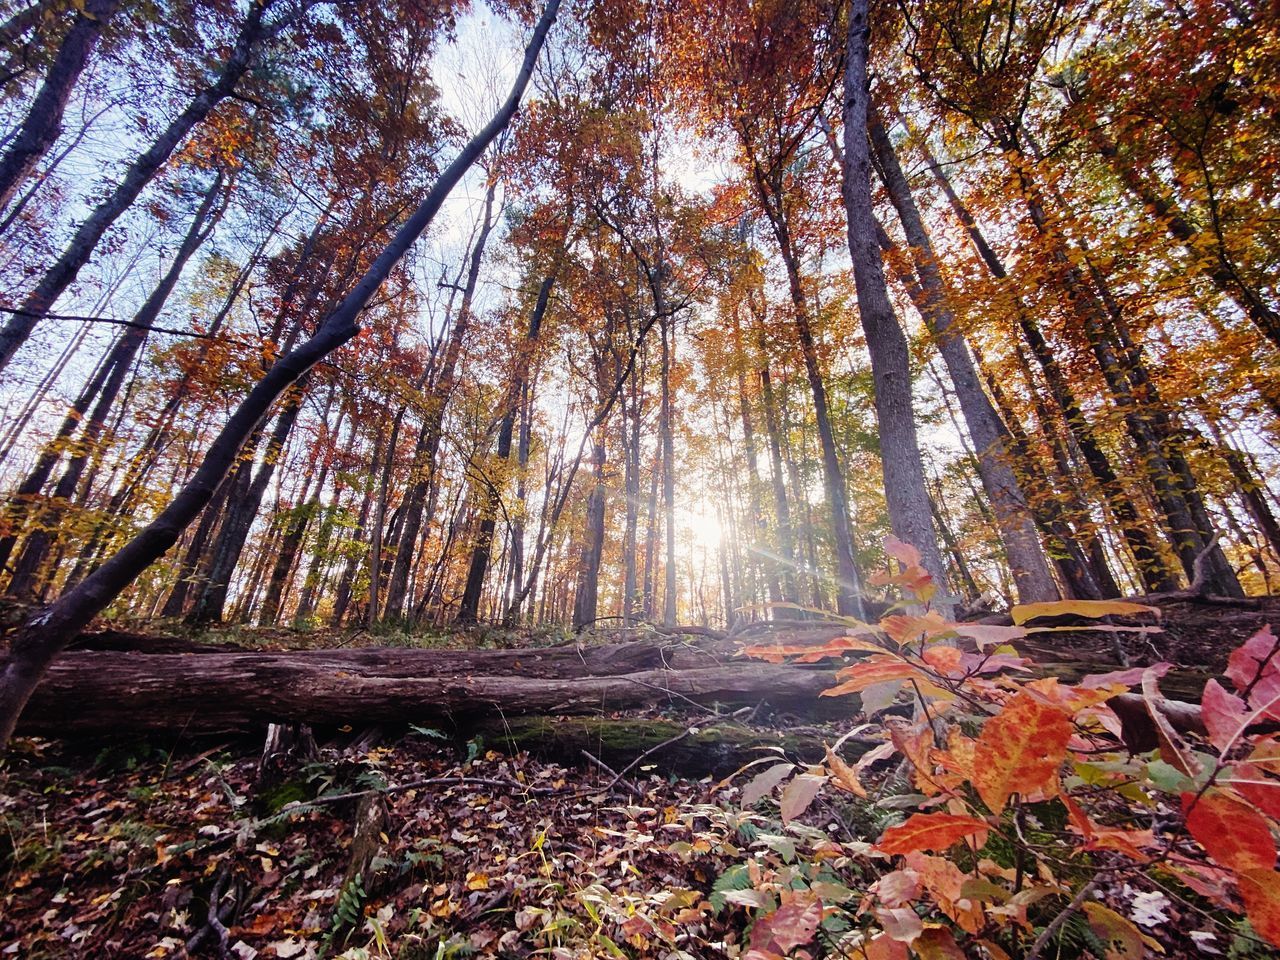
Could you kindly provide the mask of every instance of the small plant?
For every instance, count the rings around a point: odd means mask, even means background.
[[[755,909],[747,960],[774,960],[823,936],[849,955],[877,958],[984,956],[990,958],[1099,955],[1118,958],[1165,952],[1158,936],[1173,911],[1201,928],[1188,935],[1206,951],[1261,956],[1280,946],[1280,877],[1274,836],[1280,826],[1280,739],[1271,731],[1280,716],[1280,641],[1265,627],[1229,656],[1225,684],[1210,680],[1198,711],[1168,704],[1157,688],[1167,663],[1089,676],[1071,686],[1052,676],[1036,678],[1011,643],[1036,632],[1071,628],[1035,626],[1041,618],[1055,616],[1159,615],[1155,609],[1121,601],[1070,601],[1015,606],[1010,627],[951,623],[928,606],[936,590],[914,549],[891,538],[885,546],[900,568],[872,582],[899,589],[903,600],[875,625],[850,620],[848,634],[818,647],[755,647],[747,653],[772,661],[859,657],[841,669],[830,696],[859,693],[868,719],[884,715],[882,743],[851,764],[830,748],[824,765],[805,771],[780,763],[758,773],[742,790],[748,804],[778,791],[782,824],[793,824],[829,786],[861,806],[895,811],[894,821],[868,843],[843,844],[826,856],[865,882],[855,913],[783,859],[748,863],[751,885],[742,889],[740,874],[722,877],[720,897]],[[904,792],[891,796],[864,785],[872,763],[897,759],[909,779]],[[1133,753],[1126,744],[1135,723],[1151,732],[1156,750]],[[1096,629],[1151,631],[1152,627],[1107,625]],[[839,915],[854,921],[844,932],[832,920]],[[886,716],[905,704],[910,718]]]

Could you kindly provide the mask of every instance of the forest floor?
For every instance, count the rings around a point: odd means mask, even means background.
[[[261,738],[194,736],[177,729],[163,735],[58,739],[19,737],[0,769],[0,958],[233,956],[238,958],[393,957],[408,960],[476,955],[509,957],[686,956],[737,956],[750,913],[723,895],[746,884],[744,850],[763,845],[785,852],[807,828],[793,822],[787,839],[778,822],[742,823],[731,805],[743,780],[672,772],[659,750],[615,771],[594,756],[554,757],[493,736],[463,740],[415,726],[395,731],[344,729],[321,731],[318,752],[260,775]],[[1161,635],[1123,635],[1134,663],[1169,659],[1189,680],[1215,672],[1229,651],[1265,622],[1280,623],[1280,598],[1268,598],[1255,609],[1176,603],[1165,606]],[[409,643],[447,646],[547,644],[563,637],[494,631],[409,638],[333,631],[237,630],[202,635],[204,641],[268,649]],[[867,851],[856,809],[824,796],[804,815],[821,860],[848,871]],[[1043,664],[1109,669],[1114,655],[1106,633],[1046,634],[1030,653]],[[718,720],[670,710],[629,713],[631,718],[683,731]],[[780,739],[801,721],[766,711],[740,719],[754,731]],[[833,742],[856,725],[854,718],[804,727],[807,737]],[[762,763],[788,753],[782,746],[757,748]],[[152,639],[168,642],[159,624]]]

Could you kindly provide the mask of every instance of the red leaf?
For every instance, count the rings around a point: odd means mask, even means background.
[[[1267,624],[1230,655],[1226,672],[1238,691],[1251,690],[1247,701],[1253,710],[1265,710],[1266,716],[1280,721],[1280,653],[1276,650],[1279,642]]]
[[[1202,698],[1202,715],[1211,743],[1220,750],[1225,750],[1242,729],[1247,711],[1244,701],[1227,691],[1215,680],[1211,679],[1205,686]]]
[[[1251,925],[1260,936],[1280,949],[1280,873],[1272,869],[1256,868],[1240,872],[1237,877],[1240,893]]]
[[[1194,793],[1183,793],[1182,800],[1188,831],[1205,849],[1216,863],[1239,873],[1258,869],[1273,870],[1276,857],[1276,848],[1267,822],[1253,807],[1223,790],[1211,788],[1197,799]]]
[[[814,897],[798,895],[795,899],[780,906],[778,910],[756,921],[751,934],[752,948],[784,955],[792,949],[810,942],[821,922],[823,910],[821,901]]]
[[[985,821],[972,817],[940,813],[928,814],[914,814],[904,823],[886,830],[877,846],[882,852],[892,855],[901,855],[924,850],[943,851],[966,837],[974,837],[974,847],[980,847],[984,844],[989,827]]]
[[[1273,780],[1260,773],[1250,773],[1246,772],[1241,779],[1231,778],[1223,782],[1272,819],[1280,821],[1280,781]]]

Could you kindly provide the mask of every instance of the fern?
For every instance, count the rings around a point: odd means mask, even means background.
[[[357,926],[363,915],[363,908],[366,897],[361,876],[356,874],[341,889],[335,906],[329,936],[330,941],[344,930],[349,931]]]
[[[735,864],[727,869],[715,880],[709,900],[714,909],[718,912],[723,911],[727,904],[725,893],[749,889],[751,885],[751,881],[746,864]]]

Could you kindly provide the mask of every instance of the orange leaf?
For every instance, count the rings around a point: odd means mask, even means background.
[[[868,795],[860,780],[856,769],[842,759],[827,745],[826,750],[826,766],[836,787],[865,799]]]
[[[892,742],[913,767],[913,780],[921,792],[928,796],[936,795],[940,791],[933,779],[933,764],[931,758],[934,742],[933,729],[927,725],[912,728],[904,721],[891,721],[887,724]]]
[[[958,648],[945,646],[934,646],[925,650],[921,658],[943,676],[958,676],[962,674],[961,665],[963,654]]]
[[[952,625],[935,611],[929,611],[923,615],[912,615],[896,614],[883,617],[880,622],[881,629],[900,646],[919,640],[922,636],[927,639],[952,632]]]
[[[890,680],[900,680],[923,675],[918,668],[907,662],[887,657],[877,657],[843,669],[837,673],[838,677],[848,677],[849,679],[833,688],[823,691],[822,696],[837,696],[861,691],[867,687]]]
[[[1183,793],[1182,799],[1187,829],[1218,864],[1239,872],[1259,869],[1272,870],[1275,864],[1276,848],[1267,821],[1250,805],[1223,790],[1211,788],[1197,799],[1194,793]]]
[[[921,960],[966,960],[964,952],[956,942],[953,933],[946,927],[933,927],[924,930],[921,936],[913,943],[912,947]]]
[[[1280,873],[1270,868],[1253,868],[1240,872],[1237,877],[1240,893],[1251,925],[1258,934],[1280,949]]]
[[[799,816],[809,807],[826,781],[826,777],[806,773],[798,776],[791,781],[784,790],[780,802],[780,812],[784,825]]]
[[[1055,793],[1058,770],[1065,756],[1067,744],[1072,735],[1072,725],[1061,711],[1037,700],[1028,693],[1022,692],[1009,701],[1001,713],[986,722],[974,751],[974,785],[982,799],[994,813],[999,813],[1014,792],[1026,796],[1041,793]]]
[[[874,939],[864,943],[861,949],[868,960],[907,960],[909,954],[907,945],[894,939],[888,935],[882,933]]]
[[[887,829],[877,845],[882,852],[892,855],[902,855],[923,850],[944,851],[966,837],[974,837],[974,847],[981,847],[985,842],[989,827],[986,822],[973,817],[939,813],[929,814],[913,814],[905,823]]]

